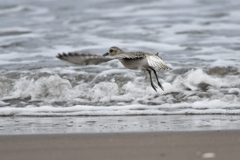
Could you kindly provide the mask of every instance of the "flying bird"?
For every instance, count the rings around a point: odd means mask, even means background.
[[[80,54],[72,52],[59,54],[58,53],[57,58],[58,58],[65,61],[79,65],[95,65],[112,60],[117,59],[123,64],[126,68],[134,70],[139,70],[137,69],[145,70],[149,73],[151,86],[157,93],[157,88],[154,84],[152,80],[152,75],[151,73],[153,72],[157,80],[158,85],[163,91],[164,89],[160,82],[159,81],[156,71],[163,69],[164,70],[171,70],[171,68],[166,65],[160,56],[159,57],[157,52],[157,54],[153,54],[144,52],[125,52],[119,48],[117,47],[111,47],[108,52],[102,55],[102,56],[98,55],[84,54]]]

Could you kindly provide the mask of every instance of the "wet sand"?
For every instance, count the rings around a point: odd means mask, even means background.
[[[141,159],[148,160],[157,160],[161,159],[170,160],[176,159],[180,160],[195,159],[216,159],[220,160],[233,159],[239,159],[240,155],[240,133],[239,129],[234,131],[204,131],[182,132],[162,132],[140,133],[113,133],[91,134],[53,134],[31,135],[0,135],[0,150],[1,160],[22,160],[20,159],[29,160],[41,160],[45,159],[50,160],[54,159],[63,160],[69,159],[98,160],[137,160]]]

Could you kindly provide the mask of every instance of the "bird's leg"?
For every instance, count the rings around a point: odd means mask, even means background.
[[[152,88],[157,92],[156,88],[158,88],[153,84],[151,74],[151,70],[147,69],[146,69],[148,72],[150,76],[150,80]]]
[[[159,81],[156,71],[151,67],[150,68],[154,73],[156,77],[159,87],[164,91],[164,88]]]

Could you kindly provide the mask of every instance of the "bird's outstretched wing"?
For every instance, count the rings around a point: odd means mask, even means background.
[[[108,57],[104,57],[99,55],[85,54],[80,54],[76,52],[70,52],[68,53],[64,53],[60,54],[60,52],[56,57],[60,59],[74,64],[81,65],[95,65],[112,60],[115,58]]]

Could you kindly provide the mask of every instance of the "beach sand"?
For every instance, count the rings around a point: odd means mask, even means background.
[[[42,159],[51,160],[55,159],[62,160],[73,159],[90,160],[92,159],[97,160],[142,160],[157,160],[161,159],[170,160],[206,159],[231,160],[237,160],[240,156],[240,130],[225,131],[221,130],[222,131],[207,131],[167,132],[123,133],[74,134],[42,134],[38,135],[34,134],[28,135],[0,135],[0,152],[1,160],[44,160]]]

